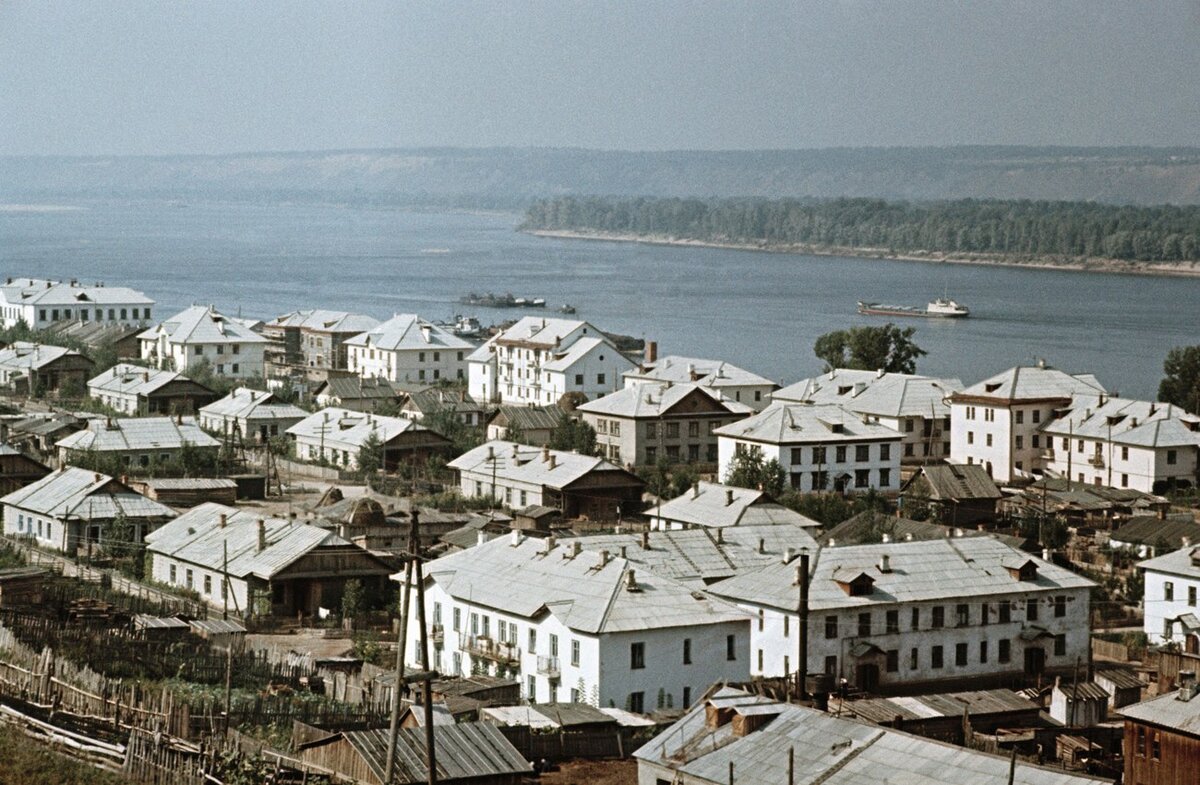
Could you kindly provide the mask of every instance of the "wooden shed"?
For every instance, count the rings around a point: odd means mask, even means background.
[[[18,567],[0,570],[0,608],[12,608],[36,606],[42,604],[44,597],[44,585],[47,571],[39,567]]]
[[[161,503],[176,508],[190,508],[206,502],[213,502],[229,505],[235,504],[238,496],[238,485],[233,479],[221,478],[150,478],[130,482],[131,487],[144,495]]]

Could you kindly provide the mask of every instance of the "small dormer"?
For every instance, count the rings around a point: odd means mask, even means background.
[[[866,596],[872,594],[873,590],[874,579],[863,570],[851,568],[839,567],[834,570],[832,578],[848,596]]]
[[[993,382],[984,385],[983,388],[984,389],[991,393],[995,392],[1005,385],[1001,382]]]
[[[1037,578],[1037,563],[1032,559],[1021,559],[1017,558],[1003,561],[1002,565],[1009,573],[1011,577],[1015,580],[1024,582],[1029,581],[1035,581]]]
[[[1191,563],[1193,566],[1200,567],[1200,547],[1192,549],[1189,554]]]

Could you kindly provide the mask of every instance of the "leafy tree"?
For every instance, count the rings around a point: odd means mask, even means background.
[[[1159,384],[1158,399],[1163,402],[1173,404],[1193,413],[1200,412],[1200,346],[1176,347],[1170,349],[1164,361],[1164,377]]]
[[[573,451],[586,455],[597,455],[597,445],[596,434],[592,427],[582,420],[573,418],[564,413],[559,417],[558,424],[550,436],[549,447],[554,450]]]
[[[734,456],[725,478],[725,484],[735,486],[749,488],[760,488],[772,497],[780,497],[785,486],[785,473],[777,459],[764,460],[761,452],[754,450],[747,450]]]
[[[821,335],[814,344],[814,352],[818,358],[824,361],[826,371],[837,368],[864,370],[882,370],[892,373],[915,373],[917,359],[926,354],[912,339],[916,329],[911,327],[901,328],[889,323],[882,326],[858,326]]]
[[[376,432],[372,431],[364,440],[359,452],[358,459],[359,471],[365,476],[370,477],[382,469],[384,465],[384,454],[383,443]]]
[[[355,619],[363,612],[365,605],[365,595],[362,583],[358,578],[347,581],[344,587],[341,605],[343,619]]]
[[[484,432],[481,427],[467,425],[453,408],[439,404],[430,411],[425,414],[421,421],[422,425],[451,440],[455,450],[459,454],[464,453],[483,443]]]

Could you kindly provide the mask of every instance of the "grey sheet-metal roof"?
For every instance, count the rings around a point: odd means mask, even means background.
[[[992,537],[1019,550],[1025,543],[1024,538],[971,529],[955,528],[927,521],[918,521],[868,510],[851,517],[824,532],[820,538],[822,543],[834,542],[839,545],[853,545],[879,541],[885,532],[891,541],[925,540],[938,540],[950,537]]]
[[[1172,404],[1119,398],[1108,398],[1102,394],[1075,395],[1070,410],[1044,425],[1042,431],[1057,437],[1110,441],[1117,445],[1150,448],[1200,446],[1200,418]]]
[[[315,332],[334,333],[351,333],[356,334],[372,330],[380,324],[378,320],[366,315],[341,311],[318,309],[303,309],[279,316],[264,325],[268,329],[272,327],[293,327]]]
[[[112,346],[143,331],[141,327],[117,323],[89,321],[60,321],[46,327],[45,332],[56,337],[69,338],[76,340],[93,349]]]
[[[164,335],[169,343],[189,345],[195,344],[266,343],[268,339],[252,330],[237,320],[227,317],[213,306],[205,306],[193,305],[139,335],[141,340],[155,340]]]
[[[1156,725],[1200,737],[1200,696],[1186,701],[1178,699],[1180,692],[1177,690],[1119,709],[1120,713],[1127,718]]]
[[[498,725],[509,726],[525,726],[535,729],[564,728],[581,725],[592,724],[617,725],[617,720],[589,704],[573,703],[549,703],[521,706],[509,706],[487,707],[480,710],[480,714]]]
[[[222,573],[227,553],[229,575],[241,578],[253,575],[267,581],[315,548],[340,547],[351,553],[366,553],[361,549],[326,529],[290,519],[264,518],[258,514],[215,503],[205,503],[190,510],[146,536],[147,550]],[[258,547],[258,524],[260,518],[263,522],[266,547],[260,551]],[[220,520],[224,514],[226,521],[221,527]]]
[[[645,513],[650,517],[666,521],[706,527],[727,527],[745,525],[789,524],[817,528],[820,523],[775,503],[764,491],[701,481],[681,495],[661,505],[650,508]]]
[[[1153,545],[1161,541],[1167,543],[1169,548],[1176,549],[1182,547],[1185,539],[1191,543],[1200,543],[1200,522],[1196,521],[1192,512],[1166,515],[1165,521],[1156,515],[1139,515],[1130,517],[1117,529],[1110,534],[1110,541],[1124,543]]]
[[[1092,681],[1083,681],[1076,683],[1062,683],[1055,686],[1052,690],[1064,694],[1069,701],[1077,700],[1082,701],[1107,701],[1111,696],[1108,690]]]
[[[6,302],[16,305],[61,305],[78,306],[114,304],[119,305],[154,305],[153,301],[140,292],[127,287],[79,284],[41,279],[22,278],[14,279],[0,287]]]
[[[872,441],[899,441],[902,434],[878,422],[864,422],[864,417],[835,404],[807,404],[773,403],[759,414],[724,426],[714,431],[718,436],[774,444],[842,443]]]
[[[643,534],[631,533],[590,535],[564,539],[563,546],[569,548],[577,541],[587,551],[595,553],[605,550],[616,557],[621,555],[640,571],[648,569],[660,574],[699,588],[747,570],[753,570],[779,560],[790,549],[797,553],[803,547],[815,552],[817,543],[803,526],[786,525],[749,525],[726,529],[702,529],[651,531]]]
[[[993,538],[984,536],[937,540],[822,547],[810,564],[810,607],[815,610],[862,607],[885,603],[898,603],[985,597],[1003,594],[1045,592],[1093,587],[1095,583],[1066,569],[1024,553]],[[712,587],[714,594],[736,601],[791,610],[795,607],[795,571],[799,561],[790,564],[774,563],[759,570],[742,573]],[[865,573],[874,581],[872,594],[849,596],[838,584],[837,578]],[[1010,562],[1033,562],[1037,567],[1035,580],[1017,581],[1003,564]],[[884,573],[879,566],[885,554],[891,569]]]
[[[434,724],[436,757],[439,781],[463,781],[527,773],[533,769],[494,724],[473,722],[448,725]],[[421,728],[400,729],[397,739],[394,784],[401,785],[424,783],[428,778],[425,745],[425,730]],[[358,731],[346,731],[341,734],[363,757],[375,775],[382,781],[385,775],[386,757],[389,740],[387,728]]]
[[[446,409],[460,413],[479,413],[484,411],[486,407],[464,392],[457,390],[431,389],[411,393],[404,405],[404,410],[415,410],[423,414]]]
[[[600,458],[570,452],[551,450],[500,440],[492,440],[471,450],[446,464],[451,468],[464,472],[494,476],[500,481],[505,480],[561,489],[593,472],[613,472],[625,474],[624,470]],[[554,468],[545,458],[546,454],[554,456]]]
[[[1139,562],[1136,567],[1145,570],[1167,573],[1184,577],[1200,579],[1200,548],[1194,545],[1186,547]]]
[[[166,629],[185,630],[190,629],[189,623],[176,617],[158,617],[147,614],[136,614],[133,619],[134,627],[139,630],[156,629]]]
[[[177,380],[192,381],[181,374],[173,371],[148,368],[127,363],[120,363],[87,381],[88,387],[93,394],[99,392],[143,396],[150,395],[168,384]]]
[[[643,381],[654,382],[693,383],[712,388],[750,386],[768,386],[774,389],[780,387],[774,381],[724,361],[669,355],[623,374],[628,383]]]
[[[0,498],[0,503],[6,504],[60,519],[73,518],[85,520],[110,520],[120,513],[131,518],[163,518],[175,516],[172,509],[135,492],[112,477],[74,467],[67,467]]]
[[[519,406],[503,405],[499,406],[496,414],[492,419],[493,421],[502,415],[508,425],[514,425],[523,430],[552,430],[558,427],[564,412],[557,404],[542,406]]]
[[[308,412],[294,405],[278,401],[272,392],[239,387],[226,396],[200,409],[201,414],[213,417],[254,420],[285,420],[289,419],[300,420],[307,416]]]
[[[1020,712],[1038,713],[1041,707],[1018,693],[1004,689],[928,694],[905,697],[873,698],[850,701],[842,704],[842,709],[846,714],[881,724],[893,722],[897,717],[907,720],[926,719],[945,717],[962,717],[964,710],[970,715],[981,715]]]
[[[976,396],[1006,400],[1039,400],[1059,398],[1071,398],[1077,395],[1096,395],[1107,392],[1093,374],[1069,374],[1051,366],[1016,366],[965,388],[955,396],[971,397]]]
[[[345,345],[367,347],[389,351],[471,351],[476,348],[474,344],[467,341],[445,328],[423,319],[415,314],[396,314],[390,319],[367,330],[345,341]]]
[[[219,619],[207,619],[205,620],[191,620],[189,624],[191,628],[199,633],[210,634],[246,634],[247,628],[236,621]]]
[[[600,331],[585,321],[535,316],[525,316],[495,336],[495,342],[501,344],[513,342],[538,345],[550,348],[559,345],[563,339],[577,330],[582,330],[584,335],[601,335]]]
[[[852,369],[832,369],[821,375],[801,380],[776,391],[772,396],[773,401],[804,403],[843,403],[869,388],[869,386],[890,375],[884,372]],[[912,378],[927,378],[913,375]]]
[[[680,583],[649,571],[638,571],[628,560],[613,556],[603,565],[597,553],[580,550],[578,554],[563,544],[512,534],[430,562],[426,573],[450,595],[463,602],[479,603],[529,619],[546,609],[570,629],[592,634],[728,623],[750,619],[748,613]],[[627,584],[632,573],[635,587],[632,591]]]
[[[236,488],[237,484],[235,480],[223,478],[148,478],[137,481],[156,490],[208,490],[231,489]]]
[[[26,373],[33,369],[39,369],[63,357],[68,356],[83,357],[80,353],[67,348],[48,344],[40,344],[24,341],[17,341],[0,350],[0,366],[14,373]]]
[[[309,416],[287,429],[287,433],[300,440],[320,443],[328,447],[358,452],[372,434],[384,444],[405,432],[430,430],[409,419],[361,412],[335,407],[328,407]]]
[[[399,383],[393,382],[383,377],[341,376],[330,376],[316,389],[315,396],[332,396],[344,401],[355,400],[392,400],[400,398],[406,394],[407,386]]]
[[[1120,668],[1108,668],[1106,669],[1097,669],[1095,677],[1097,681],[1103,681],[1112,684],[1115,689],[1142,689],[1146,684],[1131,670]]]
[[[624,388],[592,401],[585,402],[577,407],[579,411],[592,414],[626,418],[658,418],[668,415],[677,406],[691,395],[702,395],[730,414],[746,416],[755,412],[751,407],[728,398],[715,389],[691,383],[669,384],[665,383],[641,382]]]
[[[948,395],[963,389],[963,382],[954,378],[936,378],[919,375],[843,369],[836,369],[823,375],[806,379],[777,391],[773,396],[774,401],[788,402],[837,403],[854,412],[894,418],[903,417],[943,418],[949,415],[949,407],[944,400]]]
[[[683,718],[634,753],[636,759],[680,772],[690,782],[727,783],[731,763],[736,776],[748,777],[761,785],[783,785],[788,782],[789,748],[792,752],[794,782],[827,785],[879,785],[884,782],[911,785],[1007,785],[1010,763],[1008,759],[835,716],[797,705],[773,704],[764,713],[779,712],[762,726],[741,737],[734,736],[732,721],[714,730],[705,726],[706,705],[703,701],[686,713]],[[1108,781],[1018,762],[1015,768],[1014,785],[1100,785]],[[738,696],[732,710],[760,708],[770,700],[724,688],[717,696]]]
[[[1003,495],[983,466],[976,464],[936,464],[922,467],[921,473],[930,486],[930,498],[938,501],[989,500],[999,499]]]
[[[99,419],[90,422],[88,428],[65,437],[56,443],[57,447],[76,451],[119,452],[144,450],[179,449],[186,445],[199,448],[219,448],[220,442],[202,430],[193,418],[151,417],[136,418],[121,418]]]

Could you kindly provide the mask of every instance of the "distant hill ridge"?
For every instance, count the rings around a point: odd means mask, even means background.
[[[918,201],[968,198],[1091,201],[1119,204],[1200,204],[1200,148],[980,147],[932,148],[845,148],[802,150],[696,151],[631,152],[562,148],[439,148],[248,153],[195,156],[0,157],[0,197],[7,199],[42,195],[240,197],[267,192],[294,199],[361,199],[369,202],[523,208],[535,199],[570,194],[606,194],[615,196],[786,197],[869,197]]]

